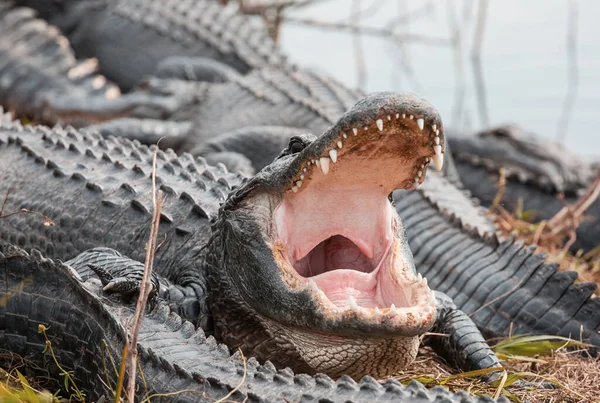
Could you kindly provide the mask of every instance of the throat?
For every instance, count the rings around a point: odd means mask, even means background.
[[[360,250],[358,246],[349,239],[340,235],[335,235],[321,242],[304,257],[297,261],[292,263],[298,273],[304,277],[312,277],[317,276],[326,272],[337,270],[349,270],[367,273],[372,272],[375,267],[372,261]]]

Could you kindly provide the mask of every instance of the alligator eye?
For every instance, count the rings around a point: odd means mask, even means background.
[[[296,137],[292,137],[294,138],[291,138],[288,147],[288,155],[297,153],[303,150],[306,146],[302,140]]]
[[[276,159],[296,154],[300,152],[309,145],[316,139],[313,135],[309,134],[304,134],[300,135],[291,137],[287,145]]]

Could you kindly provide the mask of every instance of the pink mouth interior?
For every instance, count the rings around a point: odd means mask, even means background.
[[[332,170],[326,176],[318,169],[298,193],[286,195],[274,212],[278,241],[287,246],[282,256],[306,282],[313,280],[336,308],[350,309],[349,297],[353,297],[358,306],[366,308],[388,308],[393,304],[397,307],[409,307],[412,293],[409,287],[403,288],[396,274],[404,269],[401,257],[394,254],[396,214],[387,197],[390,185],[386,186],[371,177],[369,181],[357,180],[357,176],[347,172],[343,174],[338,170]]]

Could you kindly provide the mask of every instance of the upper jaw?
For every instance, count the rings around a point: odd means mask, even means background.
[[[337,163],[350,155],[357,160],[362,160],[365,166],[371,165],[375,159],[391,164],[411,167],[401,174],[394,177],[394,182],[385,184],[390,192],[395,189],[415,189],[424,179],[427,166],[432,163],[438,171],[442,169],[445,146],[442,122],[434,107],[412,94],[377,93],[364,98],[351,109],[333,126],[300,153],[289,166],[285,176],[289,179],[287,190],[297,193],[301,190],[311,172],[319,172],[326,176],[335,170]],[[364,170],[364,175],[355,177],[357,181],[372,182],[372,170]]]

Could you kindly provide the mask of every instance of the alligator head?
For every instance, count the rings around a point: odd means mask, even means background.
[[[348,374],[356,378],[367,374],[378,377],[390,375],[413,361],[418,349],[419,336],[431,328],[436,318],[435,300],[426,280],[417,274],[401,221],[392,205],[390,194],[396,188],[412,189],[422,182],[430,162],[441,168],[444,139],[440,117],[434,107],[414,96],[380,92],[363,99],[317,139],[310,135],[294,137],[278,158],[230,195],[213,226],[213,234],[207,255],[208,276],[211,288],[211,306],[218,335],[231,347],[239,346],[248,354],[300,371],[338,376]]]

